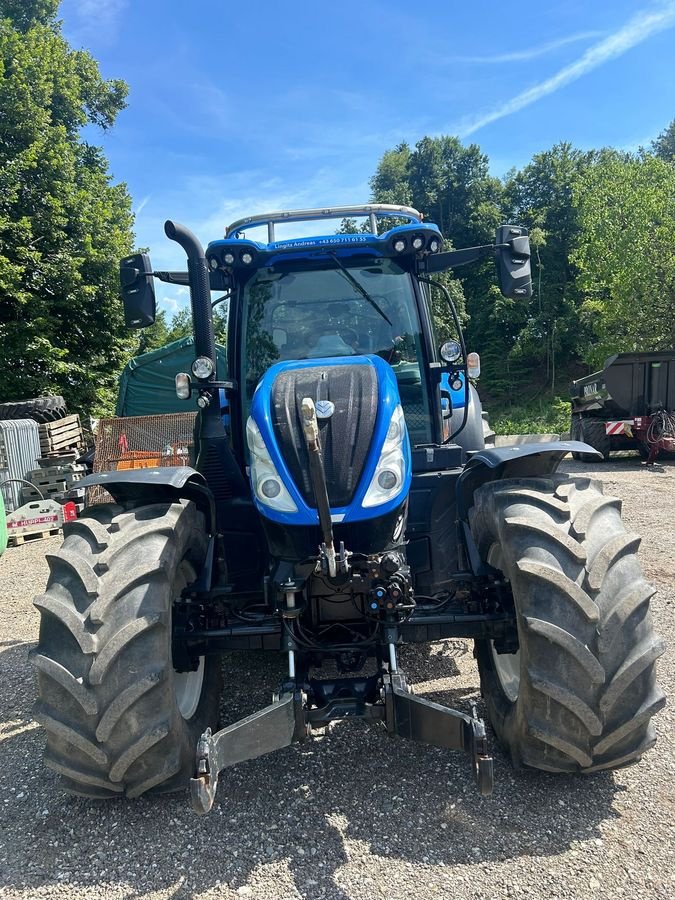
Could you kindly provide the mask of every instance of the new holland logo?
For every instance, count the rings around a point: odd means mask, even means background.
[[[334,403],[328,400],[318,400],[315,405],[317,419],[326,419],[331,417],[335,411],[335,407]]]

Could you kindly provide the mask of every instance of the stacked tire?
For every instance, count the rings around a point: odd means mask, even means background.
[[[39,423],[45,423],[55,421],[65,417],[67,413],[65,401],[61,395],[40,397],[16,402],[8,402],[0,404],[0,420],[32,419]]]

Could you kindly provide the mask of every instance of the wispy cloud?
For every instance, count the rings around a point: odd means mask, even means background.
[[[567,45],[597,38],[602,36],[604,32],[596,31],[586,31],[522,50],[503,54],[496,54],[485,56],[451,56],[448,61],[452,62],[486,64],[496,64],[527,61],[553,52]]]
[[[467,137],[487,125],[519,111],[546,96],[577,80],[607,62],[620,56],[653,35],[673,26],[675,22],[675,0],[670,0],[655,7],[642,11],[635,16],[620,29],[586,50],[579,59],[559,70],[556,74],[512,98],[493,110],[464,119],[452,131],[462,137]]]
[[[189,293],[187,287],[171,287],[161,282],[157,282],[156,287],[157,299],[159,308],[165,310],[168,314],[170,319],[181,309],[189,303]]]
[[[116,38],[123,14],[129,4],[129,0],[65,0],[60,11],[66,20],[70,20],[77,38],[86,42],[94,40],[98,43],[111,43]]]
[[[140,215],[150,200],[152,195],[145,195],[140,201],[132,210],[134,216],[136,217]]]

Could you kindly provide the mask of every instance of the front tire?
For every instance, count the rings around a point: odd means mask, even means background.
[[[204,557],[207,539],[202,516],[191,501],[152,504],[129,510],[108,503],[89,508],[83,517],[64,526],[64,542],[58,553],[48,557],[50,576],[46,591],[34,601],[41,615],[39,644],[30,656],[39,676],[36,715],[47,731],[46,764],[60,774],[67,791],[96,798],[135,797],[151,789],[164,791],[184,788],[193,772],[197,740],[206,727],[216,725],[220,692],[219,658],[201,658],[197,672],[178,674],[172,663],[172,606],[186,585],[194,580]]]
[[[627,532],[620,518],[620,500],[603,495],[600,483],[587,479],[555,475],[548,479],[515,479],[487,484],[476,491],[469,522],[482,557],[510,582],[517,622],[519,654],[500,654],[492,641],[477,642],[476,649],[483,695],[494,730],[515,763],[553,772],[587,772],[615,768],[637,761],[656,741],[651,717],[665,705],[665,696],[656,684],[655,662],[665,649],[664,641],[654,633],[648,603],[656,590],[644,579],[636,555],[639,538]]]

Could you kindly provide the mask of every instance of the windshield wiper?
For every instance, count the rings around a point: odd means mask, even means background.
[[[379,314],[393,329],[393,323],[367,291],[344,265],[335,252],[328,253],[334,260],[337,265],[352,286]]]

